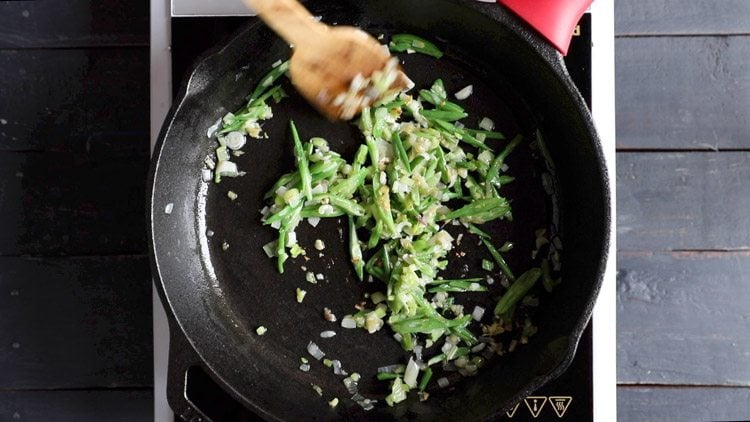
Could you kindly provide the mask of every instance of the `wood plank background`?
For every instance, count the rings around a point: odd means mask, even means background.
[[[0,1],[0,421],[147,421],[153,418],[153,393],[151,319],[151,281],[145,241],[145,182],[149,156],[149,48],[148,0],[121,2],[112,0]]]
[[[617,283],[617,318],[618,418],[625,421],[671,420],[750,420],[750,264],[750,104],[750,2],[742,0],[616,0],[617,211],[618,272]]]

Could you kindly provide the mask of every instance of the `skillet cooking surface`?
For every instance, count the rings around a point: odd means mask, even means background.
[[[511,37],[500,24],[454,2],[429,2],[432,12],[414,16],[396,2],[379,2],[377,10],[359,2],[307,3],[328,22],[359,25],[374,35],[409,32],[437,41],[447,54],[441,61],[421,55],[402,55],[405,69],[419,88],[428,88],[435,78],[442,78],[450,94],[471,83],[475,93],[462,103],[470,114],[465,123],[474,127],[480,117],[489,116],[509,139],[521,131],[526,139],[508,159],[509,173],[517,180],[500,191],[512,201],[514,222],[493,222],[482,227],[492,234],[495,245],[511,239],[517,245],[507,259],[517,274],[530,267],[535,229],[557,230],[552,203],[540,180],[547,167],[530,145],[535,128],[542,128],[557,166],[563,211],[575,205],[587,218],[574,217],[579,213],[562,213],[564,285],[544,298],[535,319],[540,332],[514,354],[495,360],[480,370],[480,375],[460,382],[455,390],[432,391],[426,404],[413,400],[390,410],[383,403],[366,415],[349,399],[340,377],[306,354],[306,344],[313,339],[330,358],[341,360],[345,370],[362,374],[360,393],[382,400],[388,383],[371,381],[378,366],[404,362],[405,355],[387,327],[372,336],[360,329],[348,330],[322,319],[322,307],[329,307],[340,319],[362,300],[363,291],[385,290],[381,283],[359,283],[348,260],[345,219],[324,219],[315,230],[303,221],[297,237],[312,260],[289,259],[284,275],[276,273],[275,259],[269,259],[260,247],[274,239],[278,232],[261,224],[259,210],[265,203],[263,196],[271,185],[294,165],[287,121],[293,117],[303,139],[324,137],[348,161],[362,138],[349,122],[330,123],[319,115],[289,86],[284,87],[291,96],[273,107],[275,117],[263,125],[270,139],[249,139],[243,156],[234,160],[247,175],[236,179],[224,178],[220,184],[201,182],[202,161],[215,149],[215,141],[206,138],[206,129],[227,112],[236,110],[274,61],[288,57],[289,48],[257,22],[246,27],[228,46],[199,65],[190,80],[185,97],[165,125],[153,179],[152,223],[155,264],[171,311],[209,370],[231,393],[265,417],[288,419],[335,416],[325,402],[339,396],[338,416],[354,417],[409,414],[429,417],[475,419],[496,413],[532,388],[562,371],[570,360],[598,288],[606,219],[606,196],[597,142],[587,122],[580,97],[560,95],[561,87],[549,65],[539,58],[537,83],[550,86],[542,96],[522,74],[523,62],[535,60],[528,52],[515,62],[524,41]],[[458,250],[468,253],[463,257],[451,256],[451,265],[443,276],[474,276],[484,273],[478,264],[487,254],[474,235],[466,235]],[[301,266],[326,277],[315,285],[307,283]],[[308,374],[298,370],[300,356],[310,357],[312,369]],[[442,17],[477,24],[468,32]],[[318,237],[326,242],[322,258],[311,245]],[[470,311],[477,294],[458,294]],[[297,286],[309,292],[301,305],[294,300]],[[320,331],[336,330],[335,338],[320,339]],[[318,397],[309,384],[321,385],[325,397]],[[254,333],[259,324],[269,329],[263,338]],[[175,204],[171,215],[163,212],[167,203]],[[226,195],[230,189],[239,195],[233,202]],[[498,151],[505,141],[492,144]],[[493,304],[483,303],[489,314]],[[508,52],[497,51],[507,43]],[[448,227],[455,236],[460,230]]]

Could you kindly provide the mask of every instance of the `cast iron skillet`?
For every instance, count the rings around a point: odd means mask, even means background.
[[[562,236],[563,285],[544,298],[534,319],[540,331],[517,352],[492,361],[475,377],[462,380],[447,389],[434,389],[428,401],[409,400],[391,409],[382,404],[367,414],[349,400],[340,378],[316,361],[308,374],[297,369],[309,340],[314,340],[330,357],[340,359],[346,370],[363,374],[360,390],[368,397],[383,398],[383,383],[370,382],[376,367],[402,361],[404,354],[385,328],[373,336],[361,330],[345,330],[322,319],[321,310],[326,305],[340,317],[351,312],[365,290],[377,290],[378,285],[356,282],[341,235],[341,222],[323,221],[316,230],[300,229],[300,243],[311,251],[313,239],[322,238],[327,245],[322,258],[288,263],[285,275],[280,275],[260,247],[274,238],[275,231],[259,223],[264,193],[282,173],[294,167],[287,126],[293,117],[303,137],[323,136],[344,156],[349,158],[359,142],[350,124],[326,122],[295,94],[273,108],[276,116],[263,127],[273,138],[249,143],[238,163],[249,174],[217,184],[201,182],[203,161],[215,147],[205,132],[221,116],[238,108],[264,72],[278,59],[288,57],[289,48],[258,21],[251,22],[227,44],[201,61],[187,80],[162,129],[150,173],[150,236],[152,264],[163,303],[201,360],[200,365],[234,398],[265,419],[280,420],[350,418],[414,418],[475,421],[501,414],[510,405],[563,372],[572,359],[581,334],[590,317],[606,261],[610,207],[604,161],[587,107],[569,78],[560,55],[502,7],[465,0],[337,0],[311,0],[306,7],[329,23],[356,24],[374,34],[410,32],[438,41],[447,54],[441,61],[416,55],[405,56],[405,68],[420,88],[441,76],[452,93],[472,82],[476,93],[465,102],[473,117],[491,116],[506,134],[524,133],[529,140],[512,155],[509,164],[516,181],[503,193],[513,199],[515,222],[487,226],[497,241],[510,238],[518,244],[509,262],[517,271],[529,267],[535,229],[545,228]],[[541,177],[549,166],[531,146],[536,129],[543,134],[554,162],[555,193],[550,197],[542,188]],[[451,265],[476,267],[484,253],[473,238],[461,247],[468,254]],[[305,282],[301,264],[327,278],[315,286]],[[309,292],[303,304],[295,302],[296,286]],[[333,328],[339,335],[329,340],[318,338],[319,332]],[[343,400],[334,411],[325,402],[335,396]],[[310,388],[311,382],[323,387],[323,399]],[[260,324],[270,331],[261,338],[254,333]],[[236,201],[226,199],[228,189],[240,195]],[[173,204],[172,213],[165,213],[166,204]]]

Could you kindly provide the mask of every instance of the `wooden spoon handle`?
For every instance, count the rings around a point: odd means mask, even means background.
[[[297,0],[244,0],[247,5],[256,11],[260,18],[278,34],[288,42],[295,45],[300,45],[316,41],[326,30],[326,26],[317,21]]]

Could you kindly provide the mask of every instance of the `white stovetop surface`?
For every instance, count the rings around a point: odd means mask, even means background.
[[[614,226],[616,221],[615,170],[615,88],[614,45],[614,7],[612,1],[598,0],[591,5],[592,26],[592,114],[602,141],[608,169],[612,198],[612,220],[609,259],[602,288],[594,311],[593,322],[593,367],[594,421],[616,421],[616,300],[615,285],[616,251]],[[151,2],[151,142],[153,148],[163,121],[170,107],[172,98],[170,21],[171,17],[186,16],[228,16],[251,15],[240,0],[159,0]],[[154,421],[159,422],[174,421],[173,416],[166,400],[166,385],[169,335],[165,312],[155,290],[153,296],[154,320],[154,378],[155,396]]]

